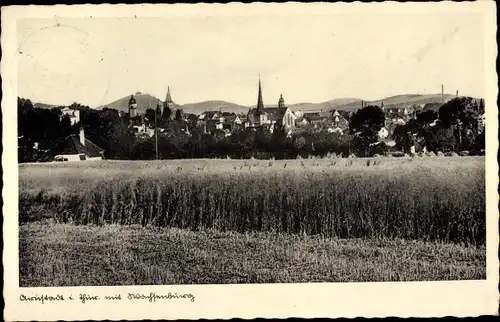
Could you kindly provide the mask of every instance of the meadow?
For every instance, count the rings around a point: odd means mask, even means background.
[[[22,285],[41,286],[149,284],[162,283],[204,283],[425,280],[454,279],[480,279],[485,277],[485,174],[484,157],[416,157],[410,158],[263,160],[223,160],[103,161],[76,163],[21,164],[19,170],[20,272]]]
[[[70,164],[40,164],[20,165],[20,222],[36,220],[43,216],[54,218],[57,222],[81,224],[135,224],[196,230],[211,229],[222,231],[266,231],[346,238],[377,237],[416,239],[427,241],[460,242],[471,244],[483,244],[485,240],[485,188],[484,157],[437,157],[433,158],[381,159],[319,159],[275,161],[257,160],[228,160],[154,161],[135,162],[127,161],[110,161]]]

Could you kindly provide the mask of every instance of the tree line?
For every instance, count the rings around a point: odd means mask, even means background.
[[[332,152],[345,157],[353,154],[357,156],[368,156],[385,153],[392,148],[380,141],[378,134],[384,125],[386,116],[380,107],[370,105],[358,110],[349,118],[349,129],[344,134],[323,132],[317,132],[313,130],[298,132],[288,136],[285,128],[276,124],[272,133],[261,128],[255,130],[236,127],[230,136],[226,136],[224,131],[217,130],[208,135],[194,122],[185,122],[181,110],[173,111],[167,106],[147,110],[144,117],[151,126],[160,126],[165,129],[155,137],[137,137],[129,127],[127,114],[121,116],[117,110],[105,108],[98,110],[76,103],[67,107],[80,111],[80,122],[72,125],[68,116],[62,116],[61,107],[47,108],[35,108],[29,99],[18,98],[18,162],[41,162],[53,160],[58,146],[71,134],[77,134],[80,127],[84,127],[86,138],[105,150],[105,158],[110,159],[150,160],[156,158],[156,143],[158,147],[158,158],[163,159],[186,158],[269,158],[273,157],[277,159],[314,156],[323,157]],[[485,141],[485,131],[479,127],[480,112],[485,106],[478,106],[477,100],[467,97],[459,97],[444,104],[437,112],[430,110],[418,114],[403,125],[397,125],[394,129],[392,137],[396,144],[395,149],[410,154],[412,145],[418,153],[425,147],[428,151],[453,151],[457,152],[465,150],[475,153],[484,149]],[[181,129],[189,128],[189,134]]]

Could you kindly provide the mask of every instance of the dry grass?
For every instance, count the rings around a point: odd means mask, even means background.
[[[484,157],[404,158],[387,159],[312,159],[290,160],[206,160],[132,161],[113,161],[55,164],[36,164],[20,165],[20,222],[50,217],[62,222],[81,224],[118,224],[185,228],[193,230],[209,230],[247,232],[257,231],[317,235],[324,237],[359,238],[402,238],[413,240],[448,242],[483,245],[485,241],[485,184]]]
[[[399,239],[326,239],[274,233],[195,232],[170,228],[107,225],[103,227],[56,224],[47,220],[20,225],[20,287],[135,285],[184,284],[315,282],[411,281],[485,279],[485,247],[403,240]]]

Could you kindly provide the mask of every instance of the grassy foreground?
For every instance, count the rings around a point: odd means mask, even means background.
[[[19,222],[36,221],[48,216],[62,223],[103,225],[108,224],[136,225],[219,231],[293,233],[338,238],[399,238],[411,240],[462,243],[485,245],[485,172],[484,157],[442,157],[426,158],[407,158],[278,160],[203,160],[119,161],[111,161],[57,164],[36,164],[20,165]]]
[[[20,287],[133,285],[261,283],[397,281],[421,281],[446,280],[485,279],[485,246],[468,246],[435,242],[409,241],[401,239],[330,239],[264,232],[246,233],[201,231],[197,232],[172,228],[108,225],[103,226],[60,224],[45,220],[20,225]]]

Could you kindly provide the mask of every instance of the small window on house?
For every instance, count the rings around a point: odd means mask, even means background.
[[[80,154],[79,157],[80,160],[86,160],[86,156],[84,154]]]

